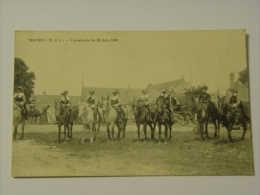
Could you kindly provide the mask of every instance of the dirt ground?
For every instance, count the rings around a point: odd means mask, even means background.
[[[14,177],[63,176],[123,176],[146,175],[253,175],[254,171],[251,136],[251,132],[248,130],[244,141],[239,140],[242,134],[242,130],[233,131],[232,133],[235,143],[228,143],[226,130],[221,128],[219,140],[213,138],[214,131],[212,125],[210,125],[209,132],[210,139],[206,141],[200,141],[199,136],[194,134],[192,125],[173,127],[173,137],[171,141],[158,143],[158,129],[155,133],[156,139],[144,141],[144,135],[141,131],[141,141],[137,141],[137,134],[135,125],[128,125],[126,133],[126,138],[124,139],[107,142],[107,134],[104,127],[102,127],[97,139],[93,144],[86,140],[85,144],[81,144],[82,133],[82,129],[81,125],[75,125],[73,132],[73,140],[59,143],[57,140],[57,125],[26,125],[25,130],[25,138],[22,140],[13,141],[12,174]],[[150,130],[148,130],[148,136],[150,139]],[[20,133],[20,126],[18,131]]]

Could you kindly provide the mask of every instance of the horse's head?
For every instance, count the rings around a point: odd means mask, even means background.
[[[55,110],[56,116],[60,116],[64,113],[64,109],[61,103],[55,101]]]
[[[102,106],[102,110],[105,111],[109,105],[110,104],[109,100],[109,96],[105,96],[107,97],[102,97],[102,103],[101,101]]]
[[[218,110],[220,114],[226,113],[227,112],[231,109],[228,105],[225,99],[225,96],[221,97],[218,96]]]
[[[158,98],[156,102],[157,107],[157,111],[160,113],[164,111],[164,103],[162,98]]]
[[[78,103],[78,115],[81,116],[83,115],[83,113],[86,109],[86,104],[84,103]]]

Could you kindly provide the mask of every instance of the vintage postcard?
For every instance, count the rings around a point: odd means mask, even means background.
[[[108,176],[191,176],[208,175],[214,176],[223,175],[254,175],[254,166],[251,133],[248,63],[247,59],[246,34],[245,30],[205,30],[201,31],[15,31],[14,76],[12,156],[12,177]]]

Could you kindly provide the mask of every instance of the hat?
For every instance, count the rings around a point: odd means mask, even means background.
[[[18,86],[17,89],[25,90],[24,89],[24,88],[20,86]]]
[[[68,94],[68,91],[64,91],[64,92],[60,94],[62,95]]]
[[[145,89],[144,89],[140,92],[143,92],[148,93],[150,91]]]
[[[200,88],[203,89],[208,90],[208,87],[207,86],[204,86]]]
[[[168,90],[164,89],[160,92],[162,93],[166,93],[167,91]]]
[[[169,93],[173,94],[177,94],[176,93],[174,90],[170,90]]]
[[[90,93],[95,93],[95,90],[91,90],[91,91],[88,92]]]
[[[238,93],[238,90],[229,90],[233,93]]]
[[[118,90],[114,90],[116,91],[112,92],[112,94],[120,94]]]

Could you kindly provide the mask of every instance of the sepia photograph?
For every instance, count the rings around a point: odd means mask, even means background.
[[[132,176],[255,176],[254,166],[249,89],[249,69],[247,51],[247,35],[244,29],[231,30],[141,31],[15,31],[13,87],[13,108],[12,151],[12,177],[61,177]]]

